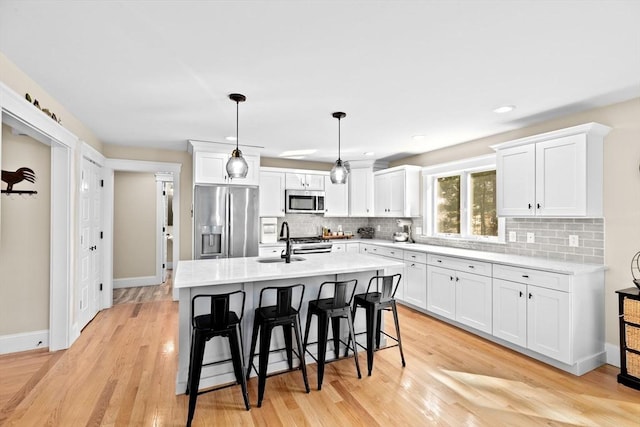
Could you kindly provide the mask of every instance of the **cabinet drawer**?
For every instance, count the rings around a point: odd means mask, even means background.
[[[403,250],[401,250],[390,248],[378,246],[374,246],[374,253],[378,255],[401,260],[403,259]]]
[[[640,355],[626,350],[626,363],[627,373],[633,377],[640,378]]]
[[[404,260],[407,261],[417,262],[419,263],[426,264],[427,262],[427,254],[423,252],[409,251],[404,251]]]
[[[633,323],[640,324],[640,300],[633,299],[631,298],[625,297],[623,303],[623,307],[624,321]]]
[[[571,292],[570,277],[567,275],[518,267],[495,264],[493,267],[493,277],[510,281],[529,284],[565,292]]]
[[[628,324],[625,324],[625,339],[626,347],[633,350],[640,351],[640,327]]]
[[[492,276],[492,266],[490,263],[462,258],[458,258],[446,256],[442,256],[433,254],[428,254],[427,259],[427,264],[440,267],[453,269],[458,271],[462,271],[487,276]]]

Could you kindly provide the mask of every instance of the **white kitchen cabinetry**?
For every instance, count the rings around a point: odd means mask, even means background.
[[[355,253],[359,253],[360,249],[360,244],[358,243],[349,243],[341,242],[337,243],[335,242],[333,243],[332,244],[332,252]]]
[[[346,252],[349,253],[359,253],[360,251],[360,243],[347,243],[345,244],[346,248]]]
[[[324,186],[326,174],[316,174],[301,172],[286,172],[285,185],[286,189],[301,190],[314,190],[321,191],[325,190],[325,186]]]
[[[350,172],[348,180],[349,188],[349,216],[354,217],[370,217],[374,216],[374,172],[387,168],[388,164],[385,162],[360,160],[362,161],[349,161]]]
[[[332,248],[331,252],[345,253],[346,251],[346,247],[345,243],[332,243]]]
[[[285,184],[285,176],[284,172],[270,171],[262,169],[260,173],[259,196],[259,215],[262,217],[285,217],[285,202],[284,198]]]
[[[582,125],[504,143],[491,147],[496,150],[497,172],[497,210],[499,216],[547,216],[551,217],[576,216],[602,216],[603,162],[603,138],[610,131],[609,127],[594,123]]]
[[[404,255],[402,250],[392,249],[387,247],[361,243],[360,246],[360,253],[389,258],[401,261],[403,260]],[[402,276],[397,289],[395,296],[399,301],[404,301],[404,283],[405,281],[404,276]],[[384,270],[384,275],[391,275],[398,274],[404,275],[404,266],[399,266],[401,267],[388,268]]]
[[[492,293],[491,264],[467,259],[446,257],[430,254],[427,257],[428,268],[427,273],[427,310],[484,332],[491,333],[492,329]]]
[[[285,245],[283,244],[279,244],[281,245],[263,246],[261,245],[259,248],[259,257],[279,257],[285,249]]]
[[[507,266],[497,265],[494,268],[494,324],[493,335],[500,338],[567,364],[572,363],[572,338],[583,340],[576,336],[572,337],[572,319],[573,312],[570,276],[553,273]],[[585,325],[580,325],[580,330],[588,337],[592,331],[587,325],[594,323],[590,321]]]
[[[331,181],[329,176],[324,176],[325,200],[325,211],[324,216],[329,217],[347,217],[349,213],[349,194],[348,190],[349,188],[347,184],[333,184]]]
[[[258,185],[260,173],[260,156],[259,151],[249,148],[240,147],[244,157],[248,165],[248,175],[244,178],[229,178],[226,171],[226,165],[232,150],[236,147],[231,145],[218,143],[197,141],[189,141],[188,149],[193,155],[193,184],[219,184],[242,185]]]
[[[427,309],[427,276],[426,253],[410,251],[404,251],[403,259],[405,263],[404,286],[404,300],[405,302],[422,309]]]
[[[414,217],[419,216],[419,180],[420,168],[416,166],[402,166],[379,171],[374,173],[374,196],[375,216],[382,217]]]

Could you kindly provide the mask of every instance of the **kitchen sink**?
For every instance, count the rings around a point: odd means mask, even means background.
[[[277,257],[279,258],[261,258],[257,259],[257,262],[262,263],[285,263],[285,258],[281,258]],[[305,258],[297,256],[292,256],[291,258],[291,262],[300,261],[306,260],[305,259]]]

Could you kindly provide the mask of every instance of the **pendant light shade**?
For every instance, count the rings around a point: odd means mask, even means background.
[[[239,149],[239,140],[238,135],[239,131],[239,103],[246,101],[246,97],[241,94],[234,93],[229,95],[230,99],[236,102],[236,149],[233,150],[229,159],[226,165],[226,169],[227,173],[230,178],[246,178],[248,171],[248,166],[246,160],[242,157],[242,153]]]
[[[338,119],[338,158],[330,172],[330,179],[333,184],[346,184],[347,178],[349,172],[343,163],[340,157],[340,120],[347,115],[343,112],[334,112],[332,115],[333,117]]]

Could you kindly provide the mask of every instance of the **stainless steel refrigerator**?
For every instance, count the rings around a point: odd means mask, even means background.
[[[259,237],[258,187],[214,185],[196,185],[194,193],[194,253],[195,259],[206,259],[257,256]]]

